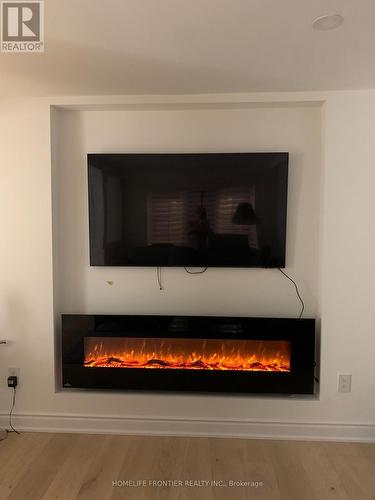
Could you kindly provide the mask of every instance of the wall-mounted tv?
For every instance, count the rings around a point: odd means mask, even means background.
[[[95,266],[140,266],[269,268],[285,266],[288,175],[288,153],[192,153],[186,154],[88,154],[89,215],[90,235],[90,265]]]

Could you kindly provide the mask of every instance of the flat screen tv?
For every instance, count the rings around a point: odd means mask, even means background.
[[[90,265],[95,266],[140,266],[270,268],[285,267],[288,172],[288,153],[194,153],[190,154],[88,154],[89,215],[90,235]]]

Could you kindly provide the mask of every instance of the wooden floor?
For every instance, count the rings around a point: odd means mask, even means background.
[[[219,500],[255,499],[268,500],[314,500],[347,499],[360,500],[375,499],[375,444],[326,443],[285,441],[201,438],[150,437],[65,434],[25,433],[20,435],[10,434],[6,440],[0,442],[0,499],[16,500],[131,499],[142,500],[155,499],[182,500],[186,499]],[[148,481],[169,481],[175,481],[174,485],[150,485]],[[248,481],[247,485],[231,485],[230,481]],[[258,482],[258,487],[251,486],[251,481]],[[145,481],[138,487],[136,481]]]

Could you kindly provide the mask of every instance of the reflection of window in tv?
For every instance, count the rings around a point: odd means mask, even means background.
[[[166,244],[189,245],[189,233],[197,220],[202,220],[213,233],[219,234],[246,235],[251,248],[258,248],[258,241],[256,224],[237,223],[233,222],[233,217],[240,204],[249,204],[256,214],[255,197],[255,188],[252,186],[205,191],[160,193],[150,194],[147,201],[148,227],[148,244]]]
[[[182,192],[173,192],[169,193],[149,194],[147,201],[147,233],[148,245],[157,244],[167,244],[184,245],[187,234],[187,202],[186,193]]]

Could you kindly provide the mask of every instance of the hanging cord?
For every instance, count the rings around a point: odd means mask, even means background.
[[[208,268],[208,266],[207,266],[202,269],[203,270],[197,271],[191,271],[186,267],[184,267],[185,271],[189,274],[203,274]]]
[[[15,434],[20,434],[20,432],[15,429],[12,423],[12,416],[16,401],[16,388],[13,388],[13,392],[12,403],[11,408],[9,414],[9,426],[11,430],[6,429],[2,430],[5,432],[5,436],[1,439],[0,438],[0,442],[5,440],[6,439],[7,439],[9,433],[12,432],[17,433]]]
[[[0,432],[5,432],[5,436],[4,437],[0,439],[0,442],[6,439],[7,437],[8,432],[7,431],[6,429],[0,429]],[[0,344],[6,344],[6,340],[0,340]]]
[[[13,387],[13,395],[12,406],[9,415],[9,426],[14,433],[19,434],[21,433],[15,429],[12,424],[12,416],[16,401],[16,389],[17,388]]]
[[[299,319],[301,319],[302,316],[305,308],[305,305],[301,296],[297,285],[295,281],[285,272],[280,268],[277,269],[288,279],[292,282],[295,288],[298,298],[301,303],[301,310],[299,315]]]
[[[159,265],[156,269],[157,275],[157,280],[158,286],[160,291],[164,290],[163,289],[161,278],[162,269]]]
[[[158,286],[160,291],[164,290],[162,283],[162,269],[159,265],[156,269],[157,281]],[[184,267],[185,271],[189,274],[203,274],[208,268],[208,266],[205,266],[202,270],[198,271],[191,271],[186,267]]]

